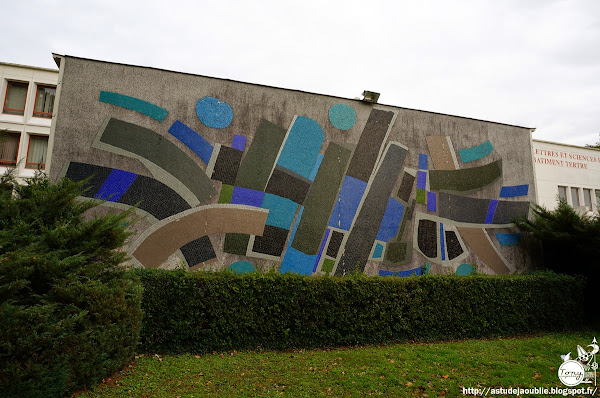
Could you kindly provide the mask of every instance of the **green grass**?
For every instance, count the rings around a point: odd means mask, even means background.
[[[449,397],[462,396],[462,387],[523,387],[564,387],[557,378],[557,370],[562,361],[559,355],[577,351],[577,345],[588,346],[595,335],[600,338],[600,333],[587,330],[580,332],[542,335],[526,337],[434,343],[410,343],[371,347],[362,347],[274,352],[269,351],[216,353],[205,355],[187,355],[161,356],[154,354],[139,355],[128,368],[91,390],[81,394],[79,398],[104,397],[246,397],[259,396],[274,397],[353,396],[432,397],[445,396]]]

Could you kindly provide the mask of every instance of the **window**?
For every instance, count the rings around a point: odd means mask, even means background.
[[[25,105],[28,87],[28,83],[24,83],[16,82],[9,81],[7,85],[7,89],[4,103],[3,112],[8,114],[19,115],[24,115]]]
[[[17,161],[17,156],[19,145],[20,139],[20,135],[17,133],[0,133],[0,166],[15,166]]]
[[[35,103],[33,115],[35,117],[50,118],[52,117],[53,107],[55,97],[56,89],[55,87],[43,86],[37,86],[37,90]]]
[[[560,200],[567,201],[567,188],[563,186],[559,186],[558,188],[559,198]]]
[[[592,210],[591,195],[591,190],[589,189],[585,189],[584,187],[583,191],[584,201],[584,205],[588,207],[589,210]]]
[[[577,188],[571,188],[572,202],[572,207],[579,207],[580,205],[579,197],[578,193],[579,189]]]
[[[44,169],[46,160],[47,149],[48,145],[48,136],[42,136],[30,135],[29,146],[26,164],[25,168],[37,168]]]

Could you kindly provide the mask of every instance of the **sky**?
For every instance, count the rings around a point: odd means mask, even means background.
[[[600,140],[600,0],[414,0],[366,1],[204,0],[190,1],[118,0],[2,0],[3,21],[0,25],[0,61],[56,69],[51,53],[151,67],[348,98],[360,97],[364,89],[381,93],[378,103],[535,128],[532,138],[576,145],[594,144]]]

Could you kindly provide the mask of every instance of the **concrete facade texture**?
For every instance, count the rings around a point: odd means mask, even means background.
[[[143,227],[136,227],[128,249],[137,265],[168,267],[179,261],[192,269],[223,269],[243,260],[257,268],[309,274],[344,274],[357,271],[372,275],[402,276],[427,273],[456,273],[459,267],[483,273],[514,273],[528,268],[530,258],[509,252],[522,250],[518,243],[503,247],[493,232],[516,233],[509,218],[524,213],[536,197],[531,140],[528,128],[285,89],[155,69],[57,55],[60,62],[60,81],[50,169],[51,180],[58,180],[76,165],[78,178],[83,178],[86,170],[102,170],[102,176],[92,177],[95,193],[88,200],[106,199],[104,206],[122,209],[129,205],[128,196],[152,202],[154,186],[187,203],[189,209],[160,220],[139,207]],[[190,227],[188,213],[203,214],[197,221],[219,228]],[[518,196],[499,198],[503,187],[519,186]],[[452,195],[455,200],[440,201],[440,195]],[[153,230],[169,231],[162,239]],[[435,174],[434,184],[430,185],[430,173]],[[426,226],[419,234],[419,220]],[[202,255],[192,255],[196,247]],[[220,205],[219,212],[209,210]],[[440,216],[451,213],[453,219]],[[155,254],[160,252],[160,266]]]

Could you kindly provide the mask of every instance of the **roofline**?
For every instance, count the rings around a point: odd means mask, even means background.
[[[561,143],[543,140],[536,139],[532,139],[532,141],[543,143],[560,145],[565,146],[576,148],[589,150],[596,151],[600,151],[600,149],[591,147],[581,146],[570,144]]]
[[[4,65],[9,66],[24,68],[40,70],[45,71],[54,72],[59,73],[58,69],[54,69],[41,67],[28,65],[18,64],[6,62],[1,62],[0,60],[0,65]]]
[[[307,94],[323,96],[346,100],[363,102],[360,100],[347,98],[326,94],[317,93],[301,90],[284,88],[257,83],[252,83],[231,79],[222,78],[172,70],[147,66],[134,65],[130,64],[100,60],[63,54],[52,53],[54,60],[60,68],[60,59],[66,57],[117,65],[129,66],[155,70],[182,74],[187,75],[238,83],[270,88]],[[536,130],[535,128],[522,126],[511,124],[492,121],[461,116],[438,112],[429,111],[403,107],[392,105],[377,103],[377,105],[412,111],[423,112],[431,114],[454,117],[464,119],[501,125],[526,129],[531,133]]]

